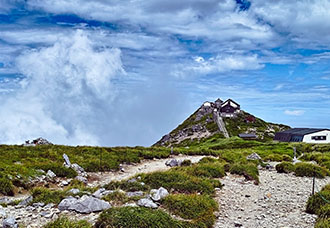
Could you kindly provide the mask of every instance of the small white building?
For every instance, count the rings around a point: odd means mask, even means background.
[[[274,139],[274,140],[286,142],[302,142],[319,144],[322,143],[330,143],[330,130],[328,129],[324,129],[304,128],[293,128],[288,130],[276,133]]]
[[[320,131],[304,135],[303,140],[303,142],[310,143],[330,143],[330,130],[320,130]]]

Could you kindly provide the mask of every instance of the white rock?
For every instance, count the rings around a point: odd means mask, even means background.
[[[55,178],[56,176],[56,175],[53,171],[49,170],[48,169],[46,176],[50,178]]]
[[[158,205],[154,203],[151,199],[143,198],[145,199],[140,199],[137,203],[137,205],[149,208],[154,208],[154,209],[158,208]]]
[[[158,189],[152,189],[150,192],[152,200],[157,201],[158,201],[164,198],[168,195],[169,195],[169,193],[165,188],[161,187]]]

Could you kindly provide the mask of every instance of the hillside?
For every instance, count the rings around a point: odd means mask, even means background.
[[[214,138],[225,138],[227,132],[229,137],[237,136],[242,133],[255,134],[258,140],[266,141],[268,140],[272,140],[276,132],[288,129],[291,127],[281,124],[276,124],[267,122],[248,113],[240,109],[239,105],[230,99],[225,102],[223,102],[219,99],[214,102],[206,102],[182,123],[168,134],[163,136],[155,145],[160,146],[169,146],[176,145],[185,146],[198,143],[207,139]],[[220,130],[221,126],[217,123],[218,119],[221,119],[225,126],[225,130]],[[230,105],[227,105],[228,103],[238,107],[234,110],[232,110],[232,115],[231,115]],[[226,111],[226,113],[220,112],[222,111]]]

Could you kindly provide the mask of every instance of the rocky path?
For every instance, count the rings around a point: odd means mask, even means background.
[[[192,164],[197,162],[205,156],[195,156],[181,155],[177,155],[175,156],[171,156],[170,158],[150,160],[146,160],[142,162],[135,165],[124,165],[122,166],[123,172],[121,171],[116,172],[90,173],[95,176],[96,176],[96,180],[93,181],[89,183],[90,186],[94,186],[101,185],[101,186],[110,182],[111,181],[118,181],[122,180],[127,179],[134,176],[139,173],[148,173],[158,171],[162,171],[170,169],[171,167],[164,165],[167,160],[173,159],[182,160],[180,161],[187,160],[185,159],[191,160]]]
[[[316,216],[305,213],[305,205],[311,193],[312,182],[312,178],[302,177],[297,177],[292,174],[280,174],[273,170],[260,170],[260,185],[255,185],[251,182],[247,182],[241,177],[230,174],[220,181],[225,185],[222,190],[218,190],[216,198],[220,207],[218,218],[215,227],[220,228],[230,228],[234,227],[249,228],[313,228]],[[323,179],[316,179],[316,185],[318,189],[330,182],[330,177]]]

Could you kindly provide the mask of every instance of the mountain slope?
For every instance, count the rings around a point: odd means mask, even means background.
[[[291,128],[285,125],[266,122],[265,121],[250,114],[242,110],[237,110],[233,115],[233,117],[227,117],[226,113],[220,113],[224,104],[229,102],[222,102],[219,98],[216,102],[206,102],[182,123],[168,134],[162,137],[155,145],[162,146],[183,145],[183,146],[205,140],[212,137],[220,138],[224,138],[226,134],[223,130],[221,132],[217,123],[217,119],[222,119],[225,125],[226,130],[230,137],[237,136],[242,133],[251,133],[256,135],[258,140],[264,140],[264,141],[273,139],[276,132]]]

